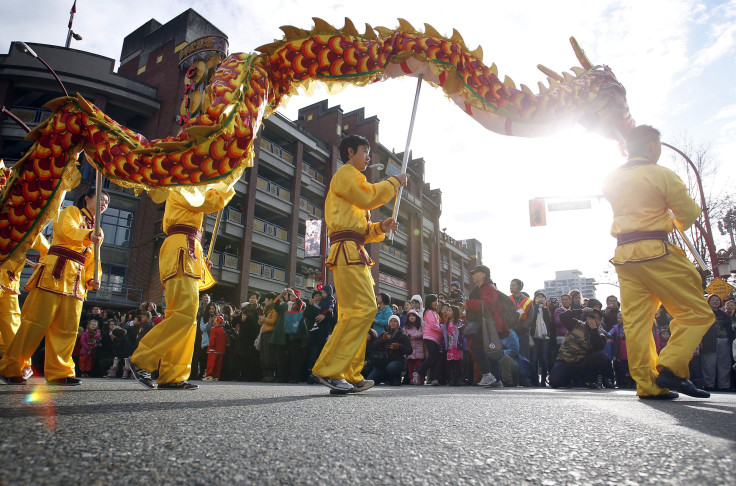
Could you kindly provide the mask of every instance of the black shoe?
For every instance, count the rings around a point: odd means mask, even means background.
[[[692,397],[701,398],[709,398],[711,394],[703,390],[698,389],[690,380],[677,377],[673,372],[668,369],[663,369],[660,373],[656,380],[656,384],[661,387],[676,391]]]
[[[603,383],[604,387],[608,389],[612,389],[615,388],[613,380],[609,378],[604,378]]]
[[[27,380],[20,376],[15,376],[17,377],[0,377],[5,384],[10,385],[23,385],[27,384]]]
[[[180,382],[162,384],[158,384],[158,389],[165,389],[186,390],[191,390],[198,389],[198,385],[190,383],[187,381]]]
[[[642,396],[637,397],[642,400],[670,400],[678,398],[679,394],[670,390],[668,393],[658,395]]]
[[[149,371],[144,370],[129,360],[128,365],[129,369],[133,377],[143,386],[150,389],[154,389],[154,384]]]
[[[47,384],[53,386],[76,386],[81,385],[82,381],[80,379],[73,377],[67,377],[57,380],[47,380]]]

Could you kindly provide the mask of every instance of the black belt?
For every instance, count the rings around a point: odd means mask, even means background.
[[[635,231],[633,232],[621,234],[617,236],[617,245],[620,246],[630,243],[645,240],[657,240],[668,241],[668,233],[665,231]]]

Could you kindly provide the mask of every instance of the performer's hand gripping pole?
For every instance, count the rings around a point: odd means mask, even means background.
[[[681,225],[677,219],[675,218],[674,213],[670,210],[670,215],[672,219],[675,230],[680,236],[700,267],[703,272],[710,273],[707,267],[705,262],[700,254],[696,249],[693,243],[684,231],[682,230]]]
[[[401,172],[402,174],[407,172],[409,157],[409,151],[417,109],[421,85],[423,78],[423,73],[418,76],[416,91],[410,123],[405,150],[403,156]],[[403,186],[400,186],[398,190],[392,215],[394,220],[398,221],[398,214],[403,190]],[[391,242],[393,242],[394,232],[392,229],[390,235]]]
[[[100,247],[101,243],[99,238],[100,234],[101,205],[102,189],[102,172],[97,169],[96,176],[95,213],[94,226],[94,234],[98,237],[94,244],[94,282],[99,284],[100,280],[99,270],[100,258]]]

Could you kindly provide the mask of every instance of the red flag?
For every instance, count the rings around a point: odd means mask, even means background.
[[[71,29],[72,27],[73,19],[74,15],[76,12],[76,0],[74,0],[73,6],[72,7],[70,11],[70,20],[69,18],[68,28]]]

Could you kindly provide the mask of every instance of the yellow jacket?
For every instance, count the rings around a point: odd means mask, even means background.
[[[0,296],[4,291],[15,295],[19,294],[20,280],[20,276],[24,266],[25,266],[25,261],[23,261],[14,268],[3,272],[0,275]],[[40,257],[39,261],[45,257],[48,251],[49,244],[46,238],[41,234],[39,234],[34,241],[31,249],[38,251],[40,253]]]
[[[85,209],[80,209],[75,206],[70,206],[61,211],[53,225],[52,245],[30,278],[25,288],[29,291],[35,288],[62,295],[75,297],[80,300],[85,300],[87,289],[91,288],[90,283],[94,278],[94,246],[90,238],[94,230],[94,217]],[[62,257],[53,253],[55,247],[59,247],[65,251],[71,251],[84,260],[84,264],[74,260]],[[59,271],[60,275],[57,279],[54,275],[55,271]],[[101,277],[101,264],[98,268]]]
[[[352,231],[364,236],[366,243],[381,241],[386,237],[379,224],[370,221],[370,210],[382,206],[391,200],[400,184],[397,178],[392,177],[387,180],[373,184],[368,182],[363,174],[350,164],[345,164],[337,170],[331,181],[325,204],[325,217],[328,228],[328,237],[339,231]],[[327,267],[331,267],[337,264],[362,264],[367,261],[372,266],[373,262],[368,256],[364,248],[353,241],[344,241],[331,244],[328,258],[326,262]]]
[[[690,196],[684,183],[674,172],[640,157],[635,157],[609,175],[603,183],[603,194],[612,206],[614,217],[611,233],[614,237],[623,234],[638,231],[673,231],[674,224],[669,213],[671,209],[683,229],[689,228],[696,220],[702,211]],[[660,240],[643,240],[618,246],[611,262],[616,265],[654,260],[669,254],[668,243]]]
[[[235,190],[231,188],[227,190],[209,189],[206,194],[204,203],[199,206],[194,206],[183,196],[178,192],[172,191],[167,198],[163,222],[163,229],[166,234],[172,225],[184,225],[197,229],[201,229],[204,215],[224,208],[235,194]],[[189,256],[187,234],[172,234],[165,239],[161,247],[159,257],[159,266],[161,281],[163,283],[176,276],[181,267],[183,274],[201,281],[204,277],[203,271],[204,259],[201,243],[197,238],[194,242],[194,249],[195,259]]]

